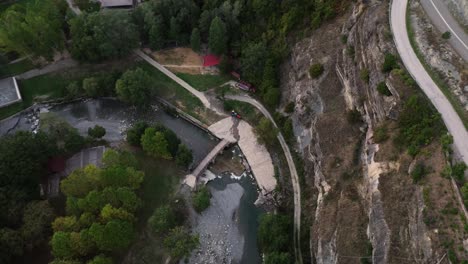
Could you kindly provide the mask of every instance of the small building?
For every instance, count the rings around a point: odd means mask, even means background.
[[[221,60],[220,57],[212,54],[210,54],[203,57],[203,67],[210,67],[215,66],[219,64]]]
[[[16,103],[22,101],[22,99],[18,86],[17,82],[15,77],[11,77],[0,80],[0,108]]]

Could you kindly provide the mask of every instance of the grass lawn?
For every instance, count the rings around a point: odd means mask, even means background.
[[[54,75],[44,75],[26,80],[19,80],[18,83],[23,101],[0,109],[0,119],[3,119],[16,113],[32,105],[36,97],[40,96],[47,100],[59,98],[65,96],[66,87],[72,80],[64,76]]]
[[[35,67],[30,60],[27,59],[13,64],[8,64],[0,68],[0,78],[8,77],[9,76],[13,76],[30,70],[35,68]]]
[[[146,62],[142,62],[137,65],[148,73],[151,77],[156,91],[156,95],[163,98],[167,100],[173,104],[183,109],[184,111],[197,118],[201,118],[200,117],[199,113],[205,110],[203,105],[200,100],[178,84],[161,72]]]
[[[258,123],[258,121],[263,115],[253,106],[247,103],[233,100],[226,100],[225,99],[224,104],[225,111],[229,111],[233,110],[235,111],[242,116],[243,120],[244,119],[253,126]]]
[[[200,91],[205,91],[219,86],[225,83],[230,80],[230,78],[224,75],[195,75],[184,73],[177,73],[176,75],[185,81],[196,89]]]

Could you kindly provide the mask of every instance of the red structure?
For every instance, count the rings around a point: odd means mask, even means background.
[[[218,65],[220,62],[220,57],[219,57],[215,55],[210,54],[203,57],[203,67],[209,67]]]
[[[48,160],[48,164],[47,165],[49,172],[54,173],[62,172],[64,169],[65,171],[66,161],[64,157],[53,157]]]

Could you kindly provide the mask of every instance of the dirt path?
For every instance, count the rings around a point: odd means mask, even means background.
[[[301,220],[301,194],[299,182],[299,178],[297,172],[294,161],[289,148],[281,132],[279,132],[277,136],[286,157],[291,176],[292,183],[294,196],[294,228],[295,226],[294,235],[294,247],[295,251],[296,263],[302,263],[302,258],[300,242]],[[258,109],[277,127],[277,126],[273,118],[266,108],[260,103],[254,99],[250,97],[246,96],[234,95],[227,95],[226,97],[227,99],[240,101],[248,103],[254,106]]]
[[[66,59],[65,59],[49,64],[43,68],[39,68],[35,69],[16,75],[15,78],[20,79],[28,79],[42,75],[62,70],[67,68],[71,68],[77,66],[78,66],[78,62],[70,58]]]

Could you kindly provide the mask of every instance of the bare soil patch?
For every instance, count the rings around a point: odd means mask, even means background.
[[[187,48],[180,47],[178,48],[169,49],[150,53],[152,57],[161,64],[165,66],[173,72],[177,72],[195,74],[200,74],[202,69],[203,62],[203,58],[198,54],[191,49]]]

